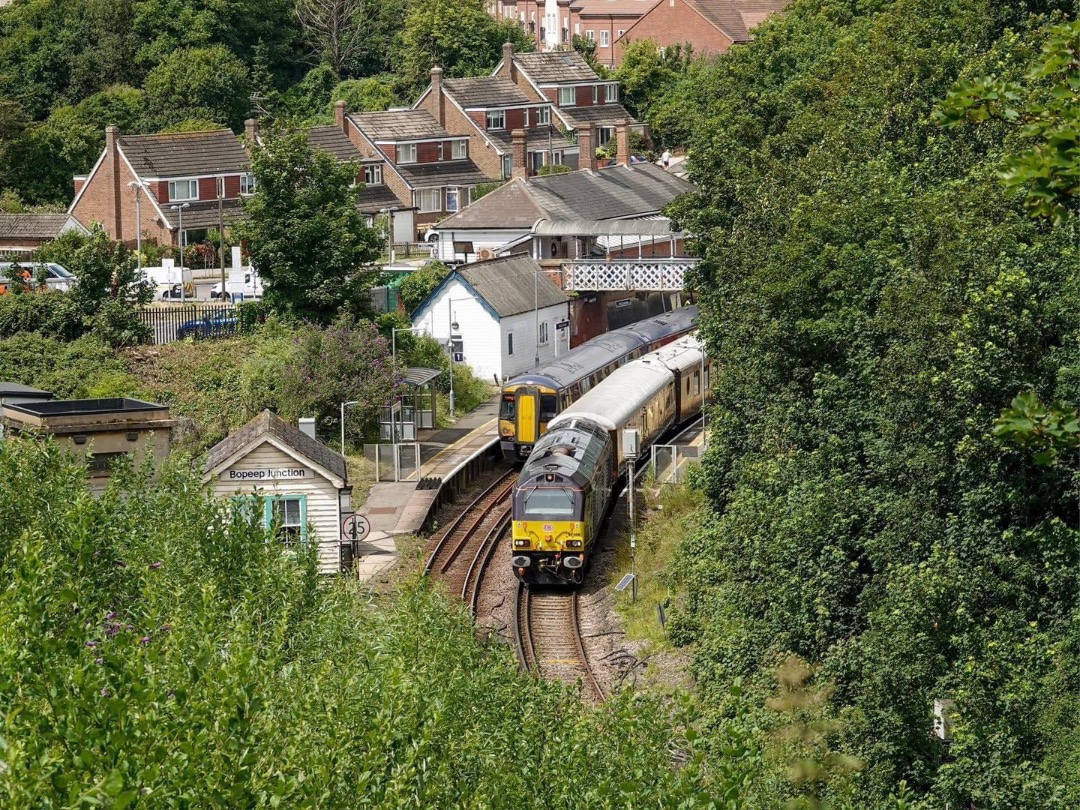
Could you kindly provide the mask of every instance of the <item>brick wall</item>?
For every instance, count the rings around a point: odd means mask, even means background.
[[[482,131],[486,124],[486,118],[483,112],[475,112],[471,114],[472,121],[454,104],[448,101],[444,106],[445,120],[439,122],[451,135],[468,136],[468,154],[485,175],[495,180],[502,179],[502,166],[500,157],[473,125],[475,121]],[[437,103],[431,92],[425,96],[420,105],[438,120],[438,115],[436,109]]]
[[[695,54],[710,53],[717,54],[725,52],[733,44],[730,39],[699,15],[682,0],[670,0],[656,5],[637,22],[626,34],[627,39],[633,41],[649,39],[664,47],[690,42]]]

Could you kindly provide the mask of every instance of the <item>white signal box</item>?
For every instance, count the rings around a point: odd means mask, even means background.
[[[637,458],[639,454],[639,431],[636,429],[623,429],[623,447],[625,458]]]

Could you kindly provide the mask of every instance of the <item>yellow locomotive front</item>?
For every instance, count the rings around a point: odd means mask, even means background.
[[[558,414],[559,393],[553,381],[542,378],[522,377],[503,387],[499,415],[499,426],[500,446],[505,459],[516,462],[527,459],[537,441],[547,431],[547,422]]]

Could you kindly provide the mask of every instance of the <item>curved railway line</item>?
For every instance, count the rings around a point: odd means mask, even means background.
[[[535,672],[549,679],[556,679],[569,683],[582,682],[587,692],[594,700],[603,701],[606,695],[590,663],[582,638],[579,613],[580,591],[571,591],[530,588],[519,582],[515,611],[515,637],[519,662],[523,669]]]

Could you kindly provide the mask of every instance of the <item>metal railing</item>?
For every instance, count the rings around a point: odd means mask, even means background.
[[[651,448],[650,466],[652,479],[656,485],[680,483],[684,480],[686,464],[700,462],[700,447],[669,444],[655,445]]]
[[[151,342],[156,346],[187,338],[206,339],[228,337],[247,332],[265,317],[265,311],[259,304],[244,304],[240,306],[194,304],[178,306],[158,306],[146,307],[138,311],[139,321],[152,330]]]

